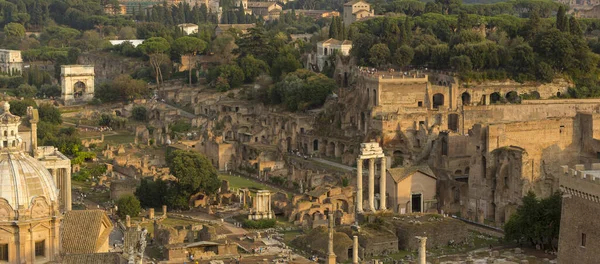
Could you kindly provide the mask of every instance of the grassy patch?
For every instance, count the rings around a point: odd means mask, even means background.
[[[300,230],[295,230],[291,231],[287,231],[283,232],[283,237],[286,244],[290,244],[290,242],[298,236],[302,234]]]
[[[105,136],[105,142],[109,142],[115,144],[133,143],[134,141],[135,136],[127,134],[128,135],[117,134],[119,135],[111,135]]]

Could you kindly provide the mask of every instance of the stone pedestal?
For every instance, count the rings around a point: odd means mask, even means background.
[[[167,216],[167,206],[165,205],[162,206],[163,217],[166,218]]]
[[[155,211],[154,208],[150,208],[149,210],[148,217],[150,219],[154,219],[155,215]]]
[[[132,227],[131,226],[131,219],[129,215],[126,215],[126,217],[125,226],[128,228]]]

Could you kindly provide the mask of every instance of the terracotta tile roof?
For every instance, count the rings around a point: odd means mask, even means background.
[[[96,253],[94,254],[74,254],[65,256],[62,262],[64,264],[79,264],[83,263],[90,264],[114,264],[127,263],[118,253]]]
[[[135,249],[141,237],[142,231],[132,230],[126,230],[124,234],[124,242],[123,247],[125,251],[130,247],[134,248]]]
[[[357,3],[362,2],[366,4],[368,4],[363,0],[353,0],[355,1],[351,1],[349,2],[344,4],[344,6],[351,6]]]
[[[109,235],[113,228],[113,226],[103,210],[75,210],[66,213],[62,224],[63,228],[61,247],[64,254],[87,254],[96,253],[107,241]]]
[[[404,167],[398,168],[394,168],[388,169],[388,171],[395,182],[400,182],[417,172],[420,172],[426,175],[435,179],[436,179],[436,176],[428,165],[421,165],[419,166]]]
[[[341,41],[336,39],[331,38],[322,42],[324,43],[323,44],[341,45],[352,45],[352,41],[348,40],[345,40]]]

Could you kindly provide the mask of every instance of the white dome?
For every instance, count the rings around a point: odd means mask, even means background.
[[[49,172],[38,160],[21,151],[2,150],[0,153],[0,198],[6,199],[12,208],[16,211],[21,206],[24,208],[29,208],[33,200],[37,197],[45,197],[48,202],[56,202],[58,197],[58,191],[53,181],[52,175]]]

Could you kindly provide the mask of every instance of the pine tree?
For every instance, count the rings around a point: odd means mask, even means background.
[[[337,39],[338,35],[339,35],[338,28],[336,24],[336,17],[333,17],[329,27],[329,38],[332,38]]]
[[[204,4],[202,4],[199,9],[201,21],[205,23],[208,21],[209,21],[208,13],[208,9],[206,5]]]
[[[564,6],[562,5],[561,5],[558,10],[557,13],[556,28],[563,32],[567,32],[568,30],[568,19],[566,16],[566,11]]]
[[[572,16],[569,20],[569,30],[571,35],[578,36],[580,37],[583,36],[583,31],[582,31],[579,23],[576,18]]]

